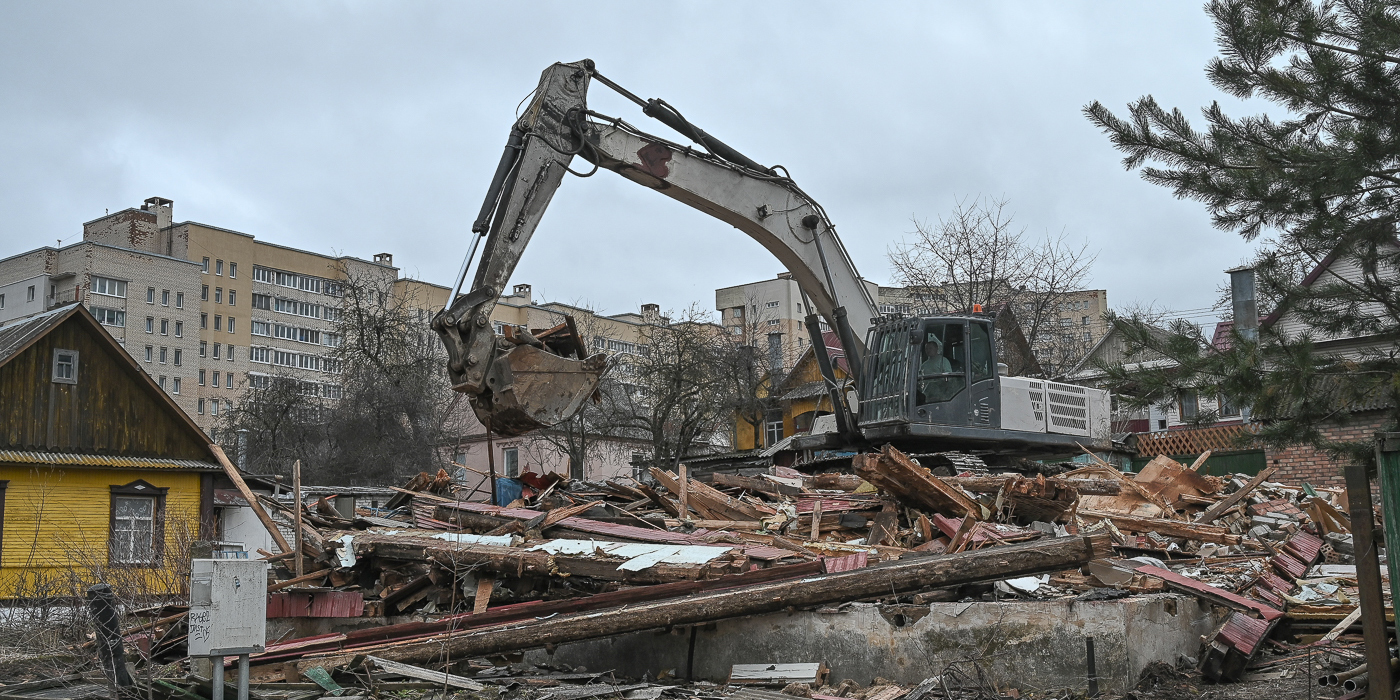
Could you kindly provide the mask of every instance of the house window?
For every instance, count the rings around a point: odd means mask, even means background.
[[[30,285],[27,289],[27,297],[26,301],[30,302],[34,301],[35,297],[35,285]]]
[[[222,345],[219,343],[213,343],[213,352],[212,356],[214,360],[221,359],[221,353]]]
[[[175,377],[173,379],[173,383],[172,390],[174,394],[181,394],[181,378]],[[178,351],[177,352],[177,358],[178,360]],[[176,364],[179,364],[177,360]]]
[[[777,308],[780,302],[776,301],[769,301],[765,303],[765,308]]]
[[[504,473],[506,477],[518,477],[520,472],[519,467],[519,450],[515,447],[511,447],[503,449],[503,459]]]
[[[214,330],[218,331],[222,330],[222,316],[216,314],[214,317]]]
[[[175,323],[175,337],[183,337],[183,322],[177,320]]]
[[[214,303],[222,303],[223,293],[223,289],[219,287],[216,287],[214,293]]]
[[[234,357],[235,346],[232,344],[227,345],[226,358],[228,361],[233,362],[235,358]]]
[[[173,363],[176,366],[182,366],[182,349],[178,348],[174,350]],[[178,378],[176,381],[178,382]]]
[[[1237,417],[1241,415],[1240,411],[1224,394],[1217,397],[1219,410],[1218,413],[1220,417]]]
[[[220,276],[223,274],[224,262],[223,260],[216,260],[215,270],[215,274]]]
[[[199,357],[207,357],[207,341],[200,341],[199,348]]]
[[[124,321],[125,313],[123,310],[97,307],[93,307],[92,311],[96,319],[103,325],[118,327],[124,327]]]
[[[91,277],[91,288],[93,293],[102,295],[125,298],[127,290],[127,282],[103,277]],[[32,286],[31,289],[31,301],[32,299]]]
[[[160,335],[168,335],[169,325],[168,319],[161,319],[160,324]]]
[[[52,381],[56,383],[76,384],[78,357],[78,352],[73,350],[55,349],[53,362]]]
[[[1197,392],[1193,390],[1185,390],[1180,393],[1179,398],[1179,412],[1180,420],[1184,422],[1194,420],[1199,416],[1199,398]]]
[[[201,291],[201,299],[205,301],[209,300],[209,285],[203,285]]]
[[[154,333],[154,324],[155,320],[154,317],[147,317],[145,325],[145,333]]]
[[[111,539],[109,546],[109,563],[127,565],[149,565],[157,563],[162,553],[164,502],[167,489],[155,487],[142,479],[127,485],[110,487]]]
[[[234,372],[227,372],[225,375],[226,379],[225,387],[229,389],[234,389]]]
[[[780,418],[776,420],[770,420],[765,423],[765,446],[772,446],[783,439],[784,426],[783,422]]]
[[[201,313],[200,318],[200,329],[208,329],[208,314]]]
[[[220,381],[221,373],[217,371],[212,373],[212,386],[217,389],[220,385]]]
[[[202,273],[206,274],[209,272],[210,262],[210,258],[204,257],[202,261]]]
[[[235,318],[230,316],[227,320],[227,333],[235,333]]]
[[[202,416],[205,412],[205,399],[201,398],[197,400],[197,413]]]
[[[168,351],[167,347],[161,346],[159,353],[159,362],[164,365],[167,361]]]
[[[206,384],[206,370],[200,369],[197,376],[197,383],[202,386]]]
[[[232,306],[236,305],[236,290],[230,289],[228,292],[228,305]]]
[[[210,399],[210,416],[219,416],[219,403],[218,399]]]
[[[154,349],[153,346],[145,346],[145,361],[150,363],[153,359],[153,353]]]
[[[731,309],[731,317],[736,318],[742,318],[744,314],[743,311],[744,311],[743,307],[735,307]]]
[[[164,306],[169,306],[170,296],[170,290],[162,290],[161,300],[162,298],[161,304]]]
[[[229,278],[237,278],[237,266],[236,262],[229,262]]]
[[[167,376],[161,375],[158,379],[158,383],[161,389],[165,391],[167,384]]]
[[[183,308],[183,292],[176,292],[176,308]]]
[[[1158,419],[1158,430],[1167,430],[1167,419]]]
[[[154,304],[155,291],[155,287],[148,287],[147,292],[146,299],[146,303],[150,304]]]

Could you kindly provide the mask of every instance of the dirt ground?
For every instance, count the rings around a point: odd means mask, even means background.
[[[1206,683],[1195,669],[1179,670],[1160,665],[1145,670],[1137,689],[1125,695],[1124,700],[1284,700],[1329,700],[1344,694],[1340,687],[1323,688],[1318,686],[1317,679],[1320,675],[1337,672],[1337,668],[1319,657],[1313,660],[1310,674],[1307,659],[1298,659],[1254,672],[1254,676],[1268,676],[1283,673],[1292,675],[1286,678],[1251,679],[1236,683],[1218,684]]]

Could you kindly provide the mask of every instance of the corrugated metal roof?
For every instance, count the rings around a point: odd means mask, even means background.
[[[4,363],[17,353],[27,347],[32,341],[63,321],[67,315],[76,309],[76,305],[68,305],[29,317],[12,320],[6,324],[0,324],[0,364]]]
[[[171,469],[222,470],[221,466],[215,463],[195,460],[139,457],[35,451],[0,450],[0,463],[95,467]]]
[[[1218,640],[1234,648],[1247,657],[1252,657],[1272,628],[1272,621],[1251,617],[1239,612],[1233,612],[1217,636]]]

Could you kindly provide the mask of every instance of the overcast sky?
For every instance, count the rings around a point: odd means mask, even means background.
[[[1095,98],[1122,113],[1127,102],[1147,92],[1199,120],[1199,108],[1218,98],[1234,114],[1265,108],[1226,100],[1204,77],[1204,65],[1215,52],[1211,25],[1197,2],[719,3],[212,2],[155,4],[45,2],[0,4],[0,207],[0,257],[80,236],[81,223],[157,195],[175,200],[175,217],[241,231],[278,244],[362,257],[389,251],[406,275],[450,285],[517,106],[550,62],[593,58],[602,73],[644,97],[664,97],[700,126],[762,163],[781,163],[830,213],[863,276],[888,283],[887,247],[912,229],[911,218],[934,219],[969,194],[1003,196],[1032,235],[1063,231],[1100,252],[1092,281],[1116,308],[1135,301],[1181,310],[1212,305],[1224,274],[1250,251],[1237,236],[1212,229],[1204,209],[1122,170],[1119,155],[1079,112]],[[673,310],[697,301],[712,307],[715,288],[770,278],[782,267],[743,233],[607,172],[590,179],[566,178],[512,281],[533,283],[537,298],[588,303],[614,314],[651,301]],[[595,82],[589,105],[661,135],[680,138]]]

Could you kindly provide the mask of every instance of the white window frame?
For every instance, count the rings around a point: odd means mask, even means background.
[[[57,348],[53,350],[52,373],[52,382],[62,384],[76,384],[79,365],[79,351]],[[62,358],[68,358],[69,361],[61,362]]]

